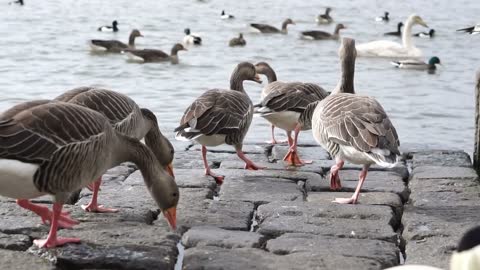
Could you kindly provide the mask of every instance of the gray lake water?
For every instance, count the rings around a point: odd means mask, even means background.
[[[275,70],[279,80],[314,82],[329,90],[333,89],[339,77],[339,64],[337,52],[340,43],[336,41],[308,41],[299,39],[299,31],[314,29],[332,31],[335,25],[317,26],[313,18],[327,6],[333,7],[332,17],[347,26],[342,35],[354,38],[360,43],[384,38],[382,33],[395,30],[397,22],[403,21],[412,13],[418,13],[430,27],[436,30],[436,37],[430,40],[416,38],[414,43],[424,51],[425,58],[435,55],[441,59],[443,66],[434,76],[425,72],[397,70],[385,59],[357,58],[355,80],[357,93],[375,96],[381,102],[397,129],[402,144],[417,144],[440,148],[472,150],[474,130],[474,84],[475,72],[480,66],[480,37],[457,33],[455,29],[479,23],[480,6],[477,1],[355,1],[278,1],[274,0],[256,1],[249,0],[237,1],[152,0],[134,1],[127,0],[93,1],[52,0],[48,1],[26,0],[26,6],[8,5],[7,1],[0,2],[0,112],[19,102],[41,98],[53,98],[64,91],[78,86],[97,85],[116,90],[129,95],[141,105],[156,112],[162,129],[170,138],[184,110],[193,100],[208,88],[228,88],[230,74],[237,63],[244,61],[268,61]],[[142,64],[128,62],[126,56],[113,54],[105,55],[91,54],[87,41],[94,38],[127,40],[130,30],[137,27],[146,37],[136,40],[139,48],[158,48],[169,51],[173,44],[182,40],[186,26],[203,37],[204,46],[190,47],[188,52],[180,52],[180,65],[162,64]],[[252,22],[267,23],[277,26],[288,16],[298,24],[289,27],[289,35],[265,35],[254,33],[247,25]],[[265,119],[255,118],[247,138],[254,139],[267,139],[270,133]],[[248,44],[243,48],[231,48],[227,46],[229,39],[236,36],[242,31]],[[254,102],[258,101],[262,86],[251,82],[245,82],[245,88]],[[96,27],[110,23],[114,19],[118,20],[120,31],[116,33],[97,32]],[[391,12],[391,22],[379,23],[373,20],[384,11]],[[237,16],[234,20],[220,20],[221,9]],[[420,26],[414,26],[413,32],[428,30]]]

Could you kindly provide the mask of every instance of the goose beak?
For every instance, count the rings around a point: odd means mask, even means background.
[[[256,82],[260,84],[262,83],[262,79],[261,81],[259,74],[256,74],[254,80]]]
[[[173,170],[173,166],[172,163],[171,163],[167,165],[166,168],[167,171],[170,176],[175,177]]]
[[[176,207],[172,207],[170,208],[162,211],[162,212],[164,216],[167,220],[169,224],[172,229],[172,230],[176,230]]]

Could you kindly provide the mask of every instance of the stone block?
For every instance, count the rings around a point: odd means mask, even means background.
[[[24,252],[13,251],[9,250],[0,249],[0,263],[1,269],[10,270],[27,270],[25,269],[32,270],[32,269],[39,270],[53,270],[54,266],[48,262],[43,259]]]
[[[436,166],[418,166],[413,170],[412,174],[413,178],[421,180],[426,179],[448,179],[467,180],[478,181],[478,176],[474,169],[469,167],[458,167]]]
[[[470,157],[466,152],[462,151],[440,150],[435,150],[433,151],[422,151],[416,152],[412,154],[412,165],[413,169],[422,166],[427,166],[450,167],[472,167],[472,163]]]
[[[215,246],[223,248],[243,248],[241,247],[259,248],[264,241],[264,236],[256,233],[243,231],[231,231],[209,226],[204,226],[202,227],[193,227],[184,234],[182,238],[182,243],[187,249],[189,248],[201,246]]]

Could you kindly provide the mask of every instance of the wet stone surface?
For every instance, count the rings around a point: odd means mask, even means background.
[[[480,223],[478,212],[480,187],[477,175],[471,168],[468,154],[456,151],[419,151],[403,153],[414,172],[410,176],[405,163],[392,170],[373,166],[366,179],[357,205],[342,205],[331,202],[338,197],[350,197],[358,182],[359,165],[347,164],[340,173],[343,187],[340,191],[330,191],[328,173],[333,163],[326,152],[313,144],[299,148],[300,158],[314,160],[313,164],[297,168],[287,167],[282,159],[288,149],[286,144],[272,146],[259,143],[245,144],[244,150],[252,160],[268,169],[255,171],[243,170],[244,165],[231,146],[209,148],[208,159],[214,172],[225,177],[223,185],[217,184],[212,177],[205,176],[200,147],[176,142],[174,169],[181,199],[177,208],[177,231],[172,231],[145,186],[142,176],[134,165],[126,163],[105,172],[98,203],[119,209],[118,213],[101,214],[84,212],[80,206],[88,203],[92,193],[84,188],[75,203],[64,207],[80,223],[72,229],[61,229],[58,236],[81,238],[83,242],[47,250],[33,246],[33,239],[45,238],[49,230],[36,215],[18,206],[13,199],[0,198],[0,264],[2,269],[172,269],[177,265],[184,269],[382,269],[400,264],[400,252],[406,253],[406,264],[420,263],[446,268],[451,253],[464,231]],[[51,207],[51,197],[43,196],[33,201]],[[186,250],[178,249],[180,242]]]

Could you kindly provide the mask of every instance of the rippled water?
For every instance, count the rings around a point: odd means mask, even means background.
[[[425,72],[396,70],[384,59],[358,58],[356,68],[356,92],[374,96],[381,102],[397,128],[402,143],[424,144],[432,147],[457,148],[471,152],[474,132],[474,72],[479,67],[480,53],[478,49],[480,37],[456,33],[455,29],[477,23],[480,6],[476,0],[462,1],[324,1],[320,4],[313,1],[251,1],[195,1],[191,0],[161,1],[156,0],[130,1],[125,0],[97,1],[61,0],[49,1],[27,0],[24,7],[0,3],[0,112],[21,101],[39,98],[52,98],[70,88],[88,85],[101,85],[129,95],[140,104],[157,112],[162,129],[170,136],[186,107],[206,89],[220,87],[228,87],[230,73],[239,61],[268,61],[276,71],[280,81],[314,81],[330,91],[336,84],[339,74],[337,50],[340,43],[333,41],[314,42],[299,39],[299,31],[317,29],[332,30],[334,26],[316,26],[313,18],[328,5],[333,7],[332,15],[336,21],[344,23],[348,28],[342,34],[362,42],[383,38],[382,33],[395,30],[398,21],[402,21],[412,12],[418,13],[438,34],[433,40],[415,39],[415,44],[424,51],[425,57],[437,55],[444,65],[436,74],[430,75]],[[180,53],[180,65],[129,63],[124,55],[98,55],[90,53],[87,40],[94,38],[127,40],[131,28],[139,28],[146,37],[138,39],[138,47],[159,48],[169,51],[174,43],[182,40],[185,26],[203,37],[204,45]],[[268,23],[279,26],[286,17],[291,17],[297,24],[289,28],[289,35],[264,35],[253,33],[246,25],[252,22]],[[268,138],[268,124],[262,119],[254,119],[248,138]],[[98,26],[110,23],[114,19],[119,21],[120,33],[97,33]],[[248,44],[243,48],[231,48],[227,46],[229,39],[236,36],[242,31]],[[244,86],[254,102],[258,100],[262,86],[248,81]],[[374,17],[382,14],[384,10],[390,11],[392,20],[386,24],[374,22]],[[236,19],[228,21],[220,20],[221,9],[235,15]],[[413,32],[427,30],[416,25]]]

